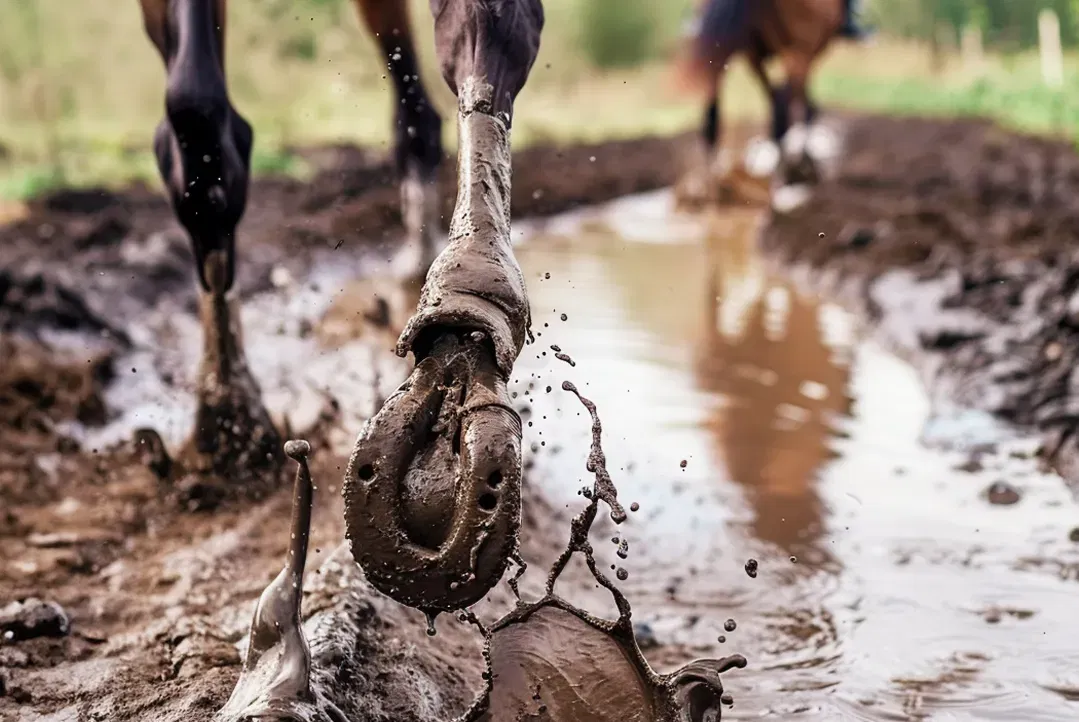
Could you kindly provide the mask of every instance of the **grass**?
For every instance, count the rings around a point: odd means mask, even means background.
[[[68,0],[0,0],[0,45],[0,199],[27,198],[57,185],[120,184],[136,179],[159,183],[149,150],[152,134],[161,117],[164,70],[143,31],[137,2],[72,2]],[[235,105],[256,127],[255,172],[301,172],[304,168],[286,150],[293,146],[331,142],[349,142],[385,147],[389,139],[392,92],[375,44],[362,29],[348,0],[230,0],[228,74]],[[691,0],[670,0],[656,5],[640,0],[544,0],[547,20],[540,54],[528,84],[517,102],[514,130],[514,145],[603,139],[680,131],[698,125],[700,101],[674,91],[668,62]],[[1076,62],[1070,60],[1067,89],[1051,92],[1040,83],[1036,58],[988,59],[975,70],[953,58],[940,73],[929,68],[926,51],[907,45],[836,46],[813,79],[821,103],[899,113],[987,115],[1024,130],[1048,132],[1079,128]],[[411,0],[422,71],[437,106],[451,119],[454,102],[435,66],[428,0]],[[766,110],[763,96],[740,62],[730,72],[724,94],[725,120],[760,118]],[[655,7],[655,24],[644,28],[641,8]],[[454,123],[445,123],[447,146],[454,147]]]

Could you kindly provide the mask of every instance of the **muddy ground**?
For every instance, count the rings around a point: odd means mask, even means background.
[[[181,396],[192,392],[192,369],[167,359],[183,334],[173,324],[196,313],[195,281],[188,247],[161,194],[139,186],[120,193],[99,189],[59,192],[30,204],[24,217],[0,230],[0,495],[0,624],[0,719],[205,720],[225,702],[238,674],[241,656],[234,645],[245,636],[253,601],[281,567],[288,542],[289,493],[283,491],[258,504],[235,505],[207,515],[179,511],[129,442],[96,449],[78,430],[100,428],[124,411],[108,406],[104,393],[141,369],[118,364],[136,348],[147,348],[155,376]],[[344,633],[312,638],[314,661],[352,677],[348,699],[335,701],[356,720],[444,720],[463,712],[481,686],[481,638],[470,626],[443,617],[437,643],[426,638],[421,614],[398,607],[366,588],[352,565],[329,559],[343,535],[338,488],[347,456],[329,447],[340,408],[333,396],[334,379],[325,379],[321,406],[295,429],[314,444],[312,471],[318,487],[310,568],[318,568],[319,580],[305,591],[304,615]],[[352,148],[322,148],[305,152],[318,172],[310,182],[270,178],[255,182],[242,235],[237,291],[241,299],[274,290],[279,275],[303,279],[315,260],[340,257],[346,273],[363,259],[378,261],[393,247],[400,226],[399,193],[381,156]],[[537,148],[516,154],[512,212],[517,216],[542,216],[672,184],[679,172],[670,155],[692,147],[689,136],[563,148]],[[568,536],[568,514],[554,513],[526,489],[524,556],[551,561]],[[357,358],[355,375],[375,387],[368,408],[344,410],[361,420],[403,376],[404,368],[389,350],[393,339],[377,338],[375,355]],[[346,321],[358,312],[339,307],[330,337],[361,333]],[[453,205],[454,168],[447,162],[441,180],[447,220]],[[286,330],[282,319],[279,334],[320,335],[320,324],[303,322]],[[51,605],[32,609],[6,605],[34,598]],[[363,669],[348,669],[347,659],[363,659]],[[509,594],[503,589],[492,597],[505,606]]]
[[[765,252],[820,291],[840,297],[863,310],[889,345],[919,368],[935,402],[984,410],[1007,422],[1035,429],[1045,436],[1042,454],[1072,485],[1079,483],[1079,376],[1075,371],[1079,353],[1079,156],[1068,142],[1014,135],[985,122],[970,120],[949,122],[855,117],[845,123],[845,150],[836,174],[815,192],[812,202],[795,212],[775,216],[760,240]]]
[[[0,644],[0,720],[179,720],[207,718],[225,702],[240,670],[239,642],[247,629],[253,601],[280,568],[287,543],[289,493],[203,515],[175,509],[129,444],[95,448],[83,432],[116,419],[105,393],[147,369],[119,363],[136,347],[177,395],[190,392],[192,370],[170,358],[170,323],[195,315],[195,288],[189,251],[161,196],[149,187],[120,191],[70,191],[40,199],[23,219],[0,229],[0,607],[33,597],[59,605],[39,609],[43,622],[32,631],[12,622]],[[1070,372],[1079,353],[1079,303],[1069,302],[1079,283],[1076,247],[1079,159],[1066,145],[1005,134],[985,123],[844,118],[846,152],[837,172],[804,209],[772,219],[761,240],[774,259],[801,269],[803,277],[862,306],[886,336],[921,368],[936,397],[971,405],[1046,431],[1048,452],[1068,479],[1079,480],[1079,441],[1071,433],[1078,411]],[[345,412],[361,417],[372,409],[344,409],[332,398],[335,379],[326,379],[323,406],[294,427],[313,443],[312,469],[318,486],[310,568],[320,570],[304,601],[310,630],[352,620],[345,634],[312,645],[315,658],[350,680],[351,697],[342,704],[358,720],[445,720],[463,711],[480,687],[480,638],[467,626],[447,618],[429,640],[420,617],[367,590],[351,565],[329,558],[343,536],[338,488],[345,460],[333,440]],[[378,153],[332,147],[307,154],[318,172],[312,181],[258,180],[242,231],[238,291],[244,299],[276,289],[283,274],[303,280],[314,264],[339,254],[348,268],[367,268],[354,259],[382,257],[399,231],[398,194]],[[556,149],[538,148],[515,154],[514,217],[549,214],[675,183],[694,138],[688,136]],[[552,508],[529,485],[526,472],[524,557],[547,565],[565,541],[570,511]],[[357,373],[375,384],[395,386],[393,359],[378,374],[367,357],[356,358]],[[648,653],[659,667],[688,661],[663,648]],[[452,164],[443,172],[444,203],[452,208]],[[292,324],[281,333],[308,336],[319,328]],[[490,608],[509,603],[507,590],[497,590]]]

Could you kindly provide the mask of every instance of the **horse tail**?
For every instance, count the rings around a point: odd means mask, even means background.
[[[689,47],[679,67],[682,83],[691,87],[710,90],[722,66],[732,55],[743,47],[750,37],[752,4],[757,0],[706,0],[704,8],[695,25],[689,32]]]

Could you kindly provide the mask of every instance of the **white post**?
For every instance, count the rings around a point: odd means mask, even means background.
[[[1056,13],[1050,9],[1040,11],[1038,18],[1040,54],[1043,78],[1046,85],[1053,88],[1060,88],[1063,84],[1063,58],[1060,31],[1059,19]]]
[[[975,25],[968,25],[963,28],[961,38],[961,55],[963,59],[964,66],[969,70],[979,72],[982,70],[983,58],[983,41],[981,28]]]

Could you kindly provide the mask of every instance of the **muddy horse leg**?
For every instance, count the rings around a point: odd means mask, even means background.
[[[509,232],[511,162],[509,140],[514,100],[523,87],[537,55],[544,14],[539,0],[431,0],[437,52],[443,76],[458,99],[458,193],[447,245],[429,270],[418,308],[401,335],[397,350],[402,357],[412,351],[417,367],[361,432],[345,475],[345,524],[352,553],[372,585],[400,602],[435,614],[468,606],[481,599],[500,578],[517,546],[521,507],[521,420],[512,405],[506,385],[531,323],[523,275],[514,256]]]
[[[434,236],[439,220],[439,199],[437,191],[437,172],[442,160],[442,120],[431,103],[420,77],[418,60],[413,42],[407,0],[354,0],[361,18],[375,38],[386,61],[395,89],[394,134],[394,158],[402,193],[402,215],[406,232],[406,249],[399,258],[400,268],[406,278],[423,278],[435,256]]]
[[[279,438],[260,399],[260,389],[249,372],[243,355],[237,307],[226,295],[233,286],[235,271],[235,232],[246,208],[253,130],[230,103],[224,69],[225,0],[140,0],[147,34],[157,48],[166,65],[165,117],[154,134],[154,153],[176,217],[191,238],[200,290],[200,311],[204,334],[204,351],[199,377],[195,430],[184,451],[181,466],[192,474],[184,477],[181,494],[192,506],[212,505],[236,485],[255,489],[254,480],[266,480],[282,461]]]

